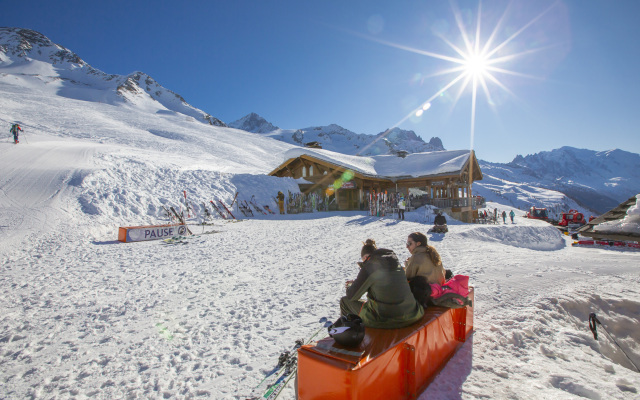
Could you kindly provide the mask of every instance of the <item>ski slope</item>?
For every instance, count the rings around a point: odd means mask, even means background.
[[[402,261],[409,256],[404,244],[409,233],[430,228],[423,208],[406,214],[406,221],[371,217],[358,212],[258,216],[241,222],[216,221],[213,226],[191,227],[196,235],[172,245],[159,241],[123,244],[116,241],[119,226],[165,222],[162,205],[178,205],[184,189],[195,204],[214,198],[230,203],[235,192],[247,200],[254,194],[259,204],[267,204],[278,190],[296,190],[294,181],[267,176],[291,145],[242,131],[201,124],[176,113],[151,113],[133,108],[62,98],[50,93],[0,82],[0,117],[8,130],[8,121],[22,121],[26,130],[18,146],[6,139],[0,142],[0,377],[0,398],[167,398],[244,399],[292,342],[317,330],[321,318],[337,319],[345,280],[355,278],[361,243],[368,237],[396,251]],[[445,267],[469,276],[476,289],[475,333],[422,395],[420,399],[541,399],[638,399],[640,376],[612,340],[602,332],[596,342],[587,326],[587,314],[594,312],[637,366],[639,362],[640,251],[572,247],[570,238],[543,222],[525,219],[517,208],[515,224],[469,225],[451,220],[447,235],[427,235],[443,257]],[[508,205],[490,202],[487,208],[511,211]],[[281,398],[294,399],[293,387],[287,387]]]

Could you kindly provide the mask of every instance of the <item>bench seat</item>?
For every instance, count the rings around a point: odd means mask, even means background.
[[[302,346],[298,351],[297,397],[301,400],[329,399],[333,400],[414,399],[423,391],[472,332],[473,328],[473,308],[448,309],[439,307],[429,307],[420,321],[408,327],[399,329],[382,329],[366,328],[365,338],[357,348],[349,348],[339,345],[330,337]],[[474,289],[470,288],[469,296],[473,305]]]

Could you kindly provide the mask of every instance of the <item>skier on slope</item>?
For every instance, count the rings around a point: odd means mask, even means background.
[[[20,127],[20,125],[16,123],[17,124],[13,124],[9,131],[13,134],[14,138],[14,144],[20,143],[19,142],[19,132],[24,130]]]
[[[511,210],[509,214],[510,218],[512,223],[514,223],[514,220],[515,214],[513,210]]]
[[[507,214],[506,211],[503,210],[501,215],[503,219],[503,223],[506,224],[506,218]]]

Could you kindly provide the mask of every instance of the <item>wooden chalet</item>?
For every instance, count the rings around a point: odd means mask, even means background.
[[[400,192],[408,196],[410,188],[420,189],[427,199],[427,203],[445,209],[456,218],[465,221],[471,222],[475,206],[471,188],[474,181],[481,180],[483,176],[474,152],[469,150],[445,151],[391,155],[371,156],[367,157],[347,155],[322,149],[302,148],[294,148],[285,153],[286,160],[268,175],[297,179],[301,192],[336,195],[337,210],[363,210],[368,208],[369,193]]]

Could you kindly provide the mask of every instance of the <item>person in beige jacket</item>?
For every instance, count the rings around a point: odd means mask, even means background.
[[[409,235],[407,241],[406,245],[412,256],[405,261],[405,274],[408,281],[417,276],[424,276],[429,284],[438,284],[443,285],[445,282],[445,271],[439,254],[435,248],[427,244],[427,236],[420,232],[414,232]]]

